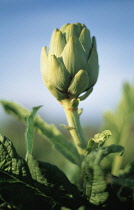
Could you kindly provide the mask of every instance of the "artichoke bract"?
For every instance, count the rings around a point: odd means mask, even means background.
[[[90,38],[90,32],[84,24],[77,23],[73,24],[67,24],[63,26],[59,29],[55,29],[52,35],[48,52],[46,47],[42,47],[41,58],[41,69],[43,80],[47,87],[54,96],[60,101],[66,99],[78,98],[82,93],[86,94],[91,92],[97,80],[98,76],[98,68],[99,70],[98,61],[98,56],[96,48],[96,42],[95,37]]]

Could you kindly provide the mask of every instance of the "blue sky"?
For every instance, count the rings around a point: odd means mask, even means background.
[[[82,122],[100,121],[105,110],[114,110],[115,107],[119,99],[123,82],[128,81],[134,82],[134,72],[133,68],[134,64],[134,11],[133,13],[134,4],[134,0],[85,0],[81,1],[71,0],[66,1],[44,0],[0,0],[0,24],[1,28],[0,37],[0,99],[11,100],[20,104],[30,109],[32,106],[45,105],[42,109],[43,117],[52,123],[55,121],[55,117],[58,117],[58,122],[63,123],[64,114],[61,106],[49,92],[44,85],[41,78],[40,69],[40,52],[43,45],[49,46],[49,43],[51,34],[55,28],[59,28],[66,23],[71,23],[80,22],[85,24],[91,32],[91,36],[95,36],[97,40],[97,45],[99,57],[100,72],[98,80],[93,92],[90,97],[81,103],[80,107],[84,107],[84,112],[82,116]],[[5,115],[0,107],[0,117],[5,117]]]

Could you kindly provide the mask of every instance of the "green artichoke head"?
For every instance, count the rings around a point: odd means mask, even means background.
[[[90,32],[84,24],[76,23],[74,24],[67,24],[63,26],[59,29],[55,29],[53,33],[51,38],[49,50],[45,47],[42,48],[41,57],[41,69],[43,80],[46,85],[52,94],[60,101],[66,99],[78,98],[83,92],[86,93],[91,91],[97,80],[98,76],[98,68],[99,70],[98,61],[98,57],[96,47],[96,42],[95,37],[90,38]]]

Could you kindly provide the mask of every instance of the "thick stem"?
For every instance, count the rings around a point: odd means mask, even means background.
[[[86,148],[87,142],[82,129],[79,118],[78,111],[78,99],[74,99],[70,100],[66,99],[67,100],[62,101],[62,104],[64,108],[65,113],[67,118],[68,124],[69,127],[68,127],[73,139],[78,151],[81,155],[84,155],[84,149]]]

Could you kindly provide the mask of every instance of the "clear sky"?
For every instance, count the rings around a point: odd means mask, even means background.
[[[61,124],[64,114],[61,106],[49,92],[42,82],[40,71],[40,54],[42,46],[49,46],[50,37],[52,32],[55,28],[59,28],[66,23],[73,23],[78,22],[83,23],[91,30],[91,36],[95,36],[97,40],[97,45],[99,57],[100,72],[97,84],[95,85],[94,90],[90,97],[81,103],[80,107],[84,108],[84,112],[82,116],[82,121],[90,122],[94,119],[100,121],[105,110],[114,110],[121,93],[122,83],[125,81],[129,81],[134,82],[134,10],[134,0],[66,0],[68,1],[60,0],[0,0],[0,99],[11,100],[20,104],[28,108],[39,105],[45,105],[42,109],[43,115],[49,122],[53,123],[56,116]],[[0,117],[4,117],[2,109],[0,107]]]

